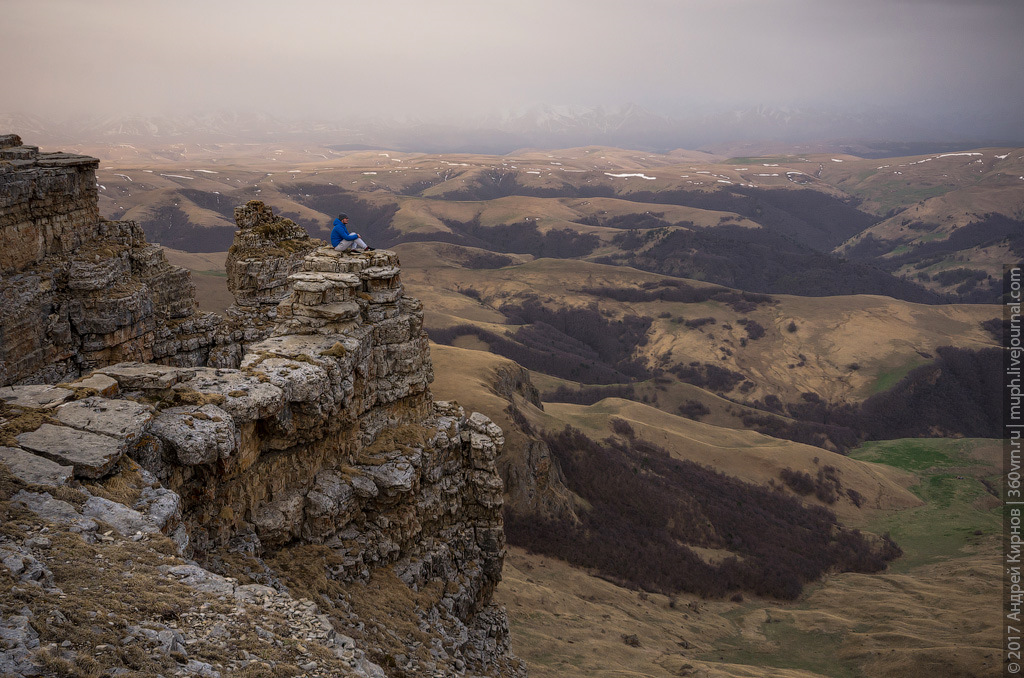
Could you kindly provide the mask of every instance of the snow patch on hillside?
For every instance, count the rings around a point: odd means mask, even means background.
[[[642,173],[627,173],[615,174],[606,172],[605,175],[616,178],[623,178],[636,177],[647,180],[654,180],[658,177],[649,177]]]

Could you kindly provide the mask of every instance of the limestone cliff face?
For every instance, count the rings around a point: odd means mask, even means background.
[[[140,228],[133,222],[108,222],[98,215],[95,173],[97,159],[60,153],[41,153],[34,147],[22,145],[18,136],[0,136],[0,385],[24,383],[50,383],[73,379],[95,367],[126,360],[152,361],[178,365],[203,365],[220,324],[218,316],[198,312],[188,271],[169,265],[159,247],[147,244]]]
[[[0,388],[0,514],[24,515],[17,526],[0,535],[0,577],[10,576],[29,605],[9,613],[0,608],[0,671],[17,675],[58,675],[47,668],[80,661],[91,645],[141,644],[152,649],[143,673],[134,674],[126,653],[113,653],[105,667],[129,670],[123,675],[230,675],[233,671],[268,665],[269,675],[450,676],[525,676],[525,669],[510,652],[505,612],[489,603],[500,576],[505,544],[501,516],[502,484],[494,463],[503,441],[501,430],[480,413],[467,414],[456,403],[434,402],[428,387],[433,377],[420,303],[403,292],[398,256],[384,250],[365,254],[339,254],[328,247],[311,248],[297,232],[300,258],[271,263],[267,257],[235,256],[239,317],[262,317],[265,337],[248,337],[236,368],[211,366],[209,356],[227,360],[232,335],[215,316],[209,327],[188,293],[188,274],[169,266],[132,223],[100,222],[66,227],[83,236],[73,245],[54,244],[44,234],[33,257],[5,260],[3,288],[28,289],[3,310],[5,384]],[[130,614],[116,604],[117,591],[85,594],[117,627],[130,631],[108,640],[77,635],[71,646],[59,646],[76,614],[65,602],[90,589],[67,568],[61,568],[75,544],[83,543],[107,563],[95,576],[121,564],[143,577],[152,561],[155,590],[166,576],[194,589],[204,609],[173,613],[189,623],[167,623],[167,604],[139,599]],[[63,348],[51,353],[43,340],[58,333],[34,328],[42,306],[55,327],[67,319]],[[251,203],[240,210],[241,223],[279,224],[262,205]],[[49,219],[36,208],[16,208],[22,233]],[[253,635],[245,615],[275,610],[258,623],[255,646],[224,641]],[[144,546],[168,536],[179,556]],[[22,350],[7,342],[25,332],[36,352]],[[58,534],[61,556],[37,545]],[[229,614],[217,601],[232,600],[237,612]],[[64,385],[24,385],[25,382],[75,381]],[[88,176],[74,185],[88,194]],[[82,160],[85,176],[95,165]]]
[[[260,201],[253,200],[235,209],[235,219],[238,230],[226,261],[227,283],[236,301],[227,311],[228,322],[223,332],[231,338],[212,356],[211,363],[225,367],[237,367],[244,352],[244,346],[268,336],[273,330],[276,319],[277,306],[291,291],[289,276],[301,269],[305,255],[324,244],[321,240],[310,238],[304,229],[289,219],[274,216],[271,208]]]

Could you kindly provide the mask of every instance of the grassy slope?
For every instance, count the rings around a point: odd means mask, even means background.
[[[750,431],[727,429],[669,414],[652,407],[626,400],[608,398],[590,406],[547,403],[543,427],[559,429],[567,424],[579,429],[594,439],[602,439],[612,434],[609,422],[614,417],[628,422],[639,437],[668,450],[673,457],[693,461],[754,484],[765,484],[772,480],[779,481],[779,471],[788,468],[816,474],[818,468],[830,465],[839,469],[843,488],[855,489],[865,497],[864,506],[858,509],[845,497],[831,507],[845,523],[858,524],[865,521],[865,515],[874,511],[909,507],[919,503],[905,488],[908,479],[902,474],[876,465],[860,463],[847,457],[811,446],[774,438]]]
[[[222,314],[235,300],[228,289],[225,268],[226,253],[191,253],[165,248],[165,256],[170,263],[191,270],[192,280],[196,288],[196,297],[200,310]]]
[[[586,306],[595,301],[614,316],[645,315],[654,318],[649,342],[640,352],[651,364],[663,367],[695,361],[713,363],[747,375],[758,386],[747,396],[751,399],[773,394],[785,401],[796,401],[802,392],[811,391],[830,401],[863,399],[892,379],[927,360],[938,346],[949,345],[976,348],[994,345],[992,339],[978,324],[999,315],[999,307],[983,305],[926,306],[877,296],[805,297],[774,295],[778,302],[743,315],[716,301],[688,304],[677,302],[628,303],[596,298],[582,292],[582,287],[631,287],[664,279],[656,274],[587,262],[542,259],[500,269],[472,270],[461,267],[444,254],[451,246],[412,242],[395,248],[403,260],[403,279],[411,293],[425,301],[427,328],[475,322],[503,334],[502,316],[493,309],[524,294],[535,294],[548,303],[569,306]],[[765,327],[766,336],[741,346],[745,331],[737,321],[745,316]],[[717,324],[689,330],[679,320],[714,316]],[[468,288],[480,293],[482,302],[457,292]],[[796,324],[796,332],[787,330],[791,321]]]
[[[1024,154],[1018,149],[979,149],[972,154],[945,154],[881,160],[854,160],[839,165],[827,166],[822,176],[827,181],[864,200],[862,207],[882,216],[893,210],[899,212],[854,237],[837,250],[844,251],[864,238],[871,236],[886,243],[890,255],[905,252],[909,246],[946,238],[962,226],[978,221],[986,214],[1001,214],[1013,219],[1024,219]],[[960,266],[982,271],[998,279],[1002,273],[1002,266],[1013,258],[1006,246],[998,243],[983,247],[970,248],[949,254],[929,266],[918,269],[909,264],[899,269],[896,274],[914,277],[920,272],[932,274]],[[951,292],[955,285],[944,288],[936,281],[926,281],[923,285],[940,292]],[[914,230],[908,226],[915,223],[932,225],[925,230]]]
[[[932,563],[960,550],[976,540],[979,535],[998,534],[1001,528],[998,514],[993,510],[999,503],[982,481],[987,480],[992,488],[999,486],[1000,441],[969,439],[905,439],[866,443],[851,455],[857,459],[881,463],[914,472],[920,481],[911,489],[926,503],[897,517],[891,516],[881,517],[872,523],[872,528],[891,532],[894,538],[913,554],[900,561],[898,569]]]
[[[979,481],[959,482],[964,470],[939,464],[936,471],[910,469],[925,476],[915,491],[927,504],[895,514],[863,513],[863,521],[870,530],[891,529],[908,552],[888,576],[835,575],[790,607],[763,601],[706,604],[700,611],[653,596],[646,600],[555,562],[514,551],[497,596],[510,607],[517,650],[531,663],[532,675],[687,675],[687,670],[726,676],[891,675],[982,675],[998,661],[994,629],[982,610],[994,608],[1000,574],[992,565],[997,541],[986,531],[992,520]],[[712,332],[681,334],[679,325],[664,321],[649,349],[715,359],[724,340],[732,340],[734,357],[786,395],[810,389],[854,397],[867,396],[940,344],[991,345],[976,323],[997,315],[991,307],[921,307],[881,298],[813,299],[782,297],[776,308],[751,314],[769,333],[742,353],[720,323],[736,319],[727,308],[671,309],[673,317],[720,317]],[[572,166],[626,191],[714,186],[720,180],[790,188],[784,170],[804,171],[811,185],[836,194],[855,193],[879,210],[886,200],[910,201],[927,198],[879,183],[873,196],[851,157],[834,164],[829,158],[777,159],[785,167],[699,166],[690,158],[649,157],[606,149],[574,149],[567,152],[519,154],[520,169],[541,173],[522,178],[539,186],[558,186]],[[161,167],[177,175],[183,163],[203,159],[222,173],[189,180],[143,177],[166,191],[160,201],[173,200],[175,187],[196,188],[198,179],[210,180],[209,190],[232,188],[241,199],[265,198],[279,211],[297,212],[314,223],[323,218],[278,190],[281,182],[311,180],[366,191],[403,185],[443,169],[438,159],[413,156],[380,158],[379,154],[295,153],[264,148],[229,168],[216,163],[225,150],[142,159],[135,166]],[[649,274],[575,262],[538,262],[503,272],[468,271],[439,257],[436,244],[400,247],[410,292],[427,301],[428,322],[440,327],[459,322],[501,323],[500,314],[455,291],[460,285],[499,295],[534,290],[572,304],[586,301],[565,289],[565,279],[576,278],[595,284],[656,279]],[[440,347],[435,351],[436,393],[490,414],[505,402],[491,393],[483,370],[494,370],[499,360],[485,353]],[[636,427],[681,442],[681,449],[707,456],[713,447],[692,444],[702,426],[624,401],[598,404],[596,413],[572,412],[565,406],[548,406],[547,418],[559,414],[598,426],[612,412],[631,415]],[[946,192],[923,203],[941,217],[968,203],[1005,210],[1006,198],[1019,199],[1019,190],[1006,193],[995,185],[970,193]],[[620,200],[596,205],[530,203],[544,227],[561,227],[588,209],[625,209]],[[516,199],[487,203],[487,209],[453,207],[456,213],[497,220],[522,214]],[[453,164],[483,162],[469,156],[448,158],[453,191],[466,179]],[[298,175],[269,177],[262,169],[270,161],[301,169]],[[761,466],[807,456],[790,443]],[[402,200],[413,225],[427,211],[420,199]],[[604,172],[645,171],[659,180],[603,178]],[[141,192],[122,179],[124,204],[133,188],[140,216],[147,207]],[[809,359],[804,367],[787,367],[808,352],[829,357],[830,365]],[[615,307],[615,312],[661,313],[638,304]],[[622,642],[621,633],[636,633],[642,645],[636,649]],[[198,206],[186,205],[186,212],[200,223],[215,216],[194,214]],[[878,451],[865,450],[865,458],[894,461]],[[881,477],[906,478],[900,471],[876,470]],[[800,326],[794,334],[781,329],[791,318]],[[838,371],[855,361],[861,368],[847,375]],[[389,194],[367,193],[368,199],[395,199]],[[715,219],[714,213],[671,218]],[[394,170],[398,158],[414,169]],[[982,251],[976,255],[999,261],[1001,256]],[[970,467],[953,452],[938,452]],[[744,451],[765,449],[748,441]],[[856,468],[877,468],[848,460]]]
[[[807,677],[812,676],[988,676],[998,660],[996,631],[990,615],[999,592],[997,519],[978,479],[991,476],[998,444],[991,441],[900,441],[867,444],[849,458],[747,432],[725,430],[673,416],[636,403],[610,399],[589,407],[546,404],[544,412],[523,406],[528,416],[549,426],[577,425],[596,437],[607,435],[610,416],[627,418],[638,434],[672,450],[675,455],[713,464],[754,482],[767,480],[781,464],[814,471],[813,458],[842,467],[842,481],[868,495],[871,487],[892,492],[884,509],[858,510],[844,501],[837,507],[845,522],[879,533],[890,530],[906,551],[887,573],[879,575],[836,574],[813,586],[793,605],[767,600],[703,601],[690,597],[641,596],[546,557],[512,548],[496,598],[509,609],[515,647],[536,676],[669,676],[674,675]],[[493,393],[490,379],[503,359],[476,351],[434,346],[437,397],[457,399],[469,409],[504,408],[505,401]],[[636,634],[640,646],[625,644],[623,637]],[[963,483],[964,491],[953,491],[947,483]]]
[[[337,207],[328,200],[313,206],[294,194],[296,185],[358,192],[360,200],[398,205],[392,228],[405,233],[448,230],[441,219],[469,221],[477,217],[486,225],[519,222],[530,216],[542,231],[557,227],[597,234],[605,244],[594,256],[611,253],[609,240],[617,231],[579,224],[586,217],[608,218],[626,214],[655,213],[671,223],[690,222],[711,229],[727,217],[729,223],[755,227],[756,223],[725,212],[639,203],[621,199],[639,191],[719,191],[741,186],[783,190],[815,190],[841,199],[858,198],[863,209],[881,216],[893,211],[898,213],[850,240],[849,245],[868,233],[880,239],[893,251],[945,235],[989,212],[1024,217],[1020,175],[1024,175],[1024,158],[1019,149],[978,149],[978,156],[951,153],[871,161],[844,154],[723,159],[703,153],[650,154],[620,149],[593,147],[550,151],[526,150],[504,156],[459,154],[445,155],[334,151],[323,147],[252,144],[223,144],[215,148],[192,144],[177,144],[165,148],[151,149],[117,146],[73,149],[102,157],[104,166],[99,172],[101,213],[148,222],[159,206],[177,206],[195,227],[231,226],[230,216],[198,205],[181,192],[195,189],[240,204],[252,198],[264,199],[278,211],[292,214],[313,236],[321,236]],[[514,174],[523,187],[558,189],[603,186],[620,197],[586,199],[511,197],[465,202],[438,199],[464,190],[499,185],[496,176]],[[994,244],[955,252],[922,270],[928,274],[963,265],[997,276],[1010,254],[1004,245]],[[909,265],[897,272],[915,279],[920,271]],[[945,293],[956,286],[942,287],[937,280],[921,283]],[[909,229],[907,221],[934,225],[923,231]],[[410,185],[418,188],[418,195],[402,195]]]
[[[748,598],[745,602],[701,601],[682,596],[675,600],[623,590],[552,560],[513,549],[496,598],[509,608],[515,647],[529,663],[533,676],[761,676],[918,678],[995,675],[1000,660],[998,627],[991,611],[997,608],[1000,590],[998,517],[979,480],[992,474],[999,441],[912,440],[867,445],[856,456],[887,461],[904,470],[913,469],[919,481],[914,490],[927,502],[919,507],[877,514],[870,520],[872,529],[891,528],[906,553],[888,572],[880,575],[834,574],[811,588],[793,605]],[[635,634],[640,646],[632,647],[622,640],[626,634]],[[963,487],[950,487],[950,475]]]

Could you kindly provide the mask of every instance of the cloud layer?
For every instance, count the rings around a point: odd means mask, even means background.
[[[290,3],[249,0],[142,2],[123,0],[4,0],[0,32],[0,59],[18,67],[8,70],[0,112],[68,116],[83,114],[171,114],[210,110],[258,111],[298,118],[344,119],[374,117],[455,121],[543,103],[614,107],[631,101],[670,116],[752,106],[866,111],[879,107],[990,134],[1024,136],[1024,55],[1018,34],[1024,25],[1024,3],[1014,0],[646,0],[524,0],[499,4],[469,0],[399,1],[300,0]]]

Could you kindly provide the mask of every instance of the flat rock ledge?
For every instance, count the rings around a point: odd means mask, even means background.
[[[56,487],[66,485],[73,475],[73,467],[69,465],[63,465],[46,458],[30,453],[18,448],[0,446],[0,462],[4,463],[15,477],[28,484]]]
[[[95,479],[105,476],[122,457],[126,449],[122,441],[110,436],[83,431],[66,426],[56,426],[45,422],[38,429],[17,436],[18,443],[22,449],[48,459],[59,464],[73,466],[76,478]]]

